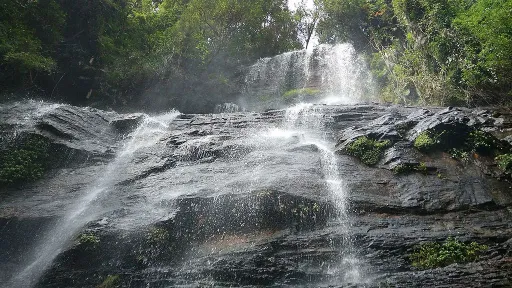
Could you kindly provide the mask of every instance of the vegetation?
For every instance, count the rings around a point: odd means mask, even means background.
[[[37,180],[43,176],[49,156],[48,152],[49,148],[49,143],[44,138],[36,136],[30,136],[20,142],[23,142],[16,147],[10,148],[0,153],[0,185],[15,184]]]
[[[32,87],[36,85],[53,98],[62,98],[73,103],[92,103],[116,106],[143,104],[145,108],[166,109],[170,106],[186,109],[192,107],[197,111],[234,93],[240,67],[262,57],[270,56],[302,47],[298,37],[298,24],[306,14],[296,15],[288,10],[286,0],[259,0],[253,1],[231,0],[163,0],[159,1],[143,0],[109,0],[87,1],[43,0],[39,1],[22,0],[3,2],[0,8],[0,88]],[[151,100],[143,97],[151,94]]]
[[[101,284],[96,287],[99,288],[112,288],[119,287],[120,285],[120,279],[119,275],[108,275],[105,279]]]
[[[184,111],[202,112],[220,101],[225,102],[236,97],[242,67],[257,59],[308,46],[315,27],[322,43],[350,42],[369,60],[384,100],[398,103],[429,104],[509,104],[512,96],[512,22],[512,0],[316,0],[317,9],[307,9],[303,4],[296,12],[289,11],[286,0],[100,0],[96,1],[80,0],[18,0],[0,2],[0,88],[4,91],[27,89],[42,90],[49,97],[77,104],[105,105],[115,108],[127,105],[156,110],[174,106]]]
[[[349,155],[356,157],[362,161],[366,165],[372,166],[378,163],[382,157],[385,149],[391,145],[390,140],[379,141],[371,139],[365,136],[363,136],[358,138],[350,144],[345,148],[345,152]]]
[[[160,245],[164,244],[169,241],[170,236],[168,231],[162,228],[152,228],[149,232],[147,236],[147,239],[149,243],[156,245]]]
[[[430,269],[438,267],[443,267],[455,263],[464,263],[476,261],[478,260],[480,255],[488,249],[488,247],[474,242],[467,244],[453,238],[449,238],[442,244],[435,242],[428,242],[417,246],[409,257],[412,263],[412,266],[422,269]]]
[[[469,161],[470,157],[469,152],[464,150],[464,149],[453,148],[448,151],[452,158],[461,160],[461,161],[465,162]]]
[[[396,174],[406,174],[414,172],[419,172],[425,174],[426,174],[428,169],[425,163],[423,162],[418,163],[420,164],[405,163],[397,165],[393,168],[393,172]]]
[[[78,238],[78,244],[81,248],[82,247],[87,250],[92,249],[94,249],[99,245],[100,241],[99,237],[93,234],[89,233],[82,233]]]
[[[422,132],[418,135],[414,141],[414,147],[421,151],[428,151],[432,150],[440,144],[440,134],[439,134],[427,130]]]
[[[303,100],[310,100],[318,97],[321,93],[321,91],[317,89],[309,88],[304,88],[300,89],[295,89],[286,91],[282,96],[282,97],[286,103],[291,103]]]
[[[511,172],[512,170],[512,154],[501,154],[503,155],[498,155],[495,159],[496,162],[499,168],[504,172]]]
[[[321,0],[324,15],[318,24],[319,33],[322,42],[352,42],[359,51],[364,51],[371,63],[373,72],[377,79],[384,100],[401,103],[438,104],[487,104],[510,103],[512,92],[512,67],[511,63],[512,43],[512,19],[509,15],[512,8],[512,0],[383,0]]]
[[[474,130],[469,133],[468,138],[466,142],[466,147],[475,152],[485,154],[489,154],[495,150],[498,146],[498,144],[495,137],[488,133],[480,130]]]

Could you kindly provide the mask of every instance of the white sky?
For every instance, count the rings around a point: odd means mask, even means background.
[[[306,7],[310,9],[314,8],[314,1],[312,0],[288,0],[288,6],[290,10],[295,11],[297,7],[298,6],[299,6],[302,1],[304,1],[306,5]]]

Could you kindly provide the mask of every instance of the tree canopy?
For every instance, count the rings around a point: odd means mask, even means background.
[[[467,104],[471,105],[508,104],[512,98],[512,16],[512,0],[321,0],[325,15],[319,24],[319,34],[324,42],[348,41],[353,43],[357,49],[367,54],[372,64],[372,69],[379,81],[382,97],[388,101],[425,104]]]
[[[512,0],[315,0],[316,9],[308,9],[303,3],[294,11],[289,11],[286,0],[75,0],[9,0],[0,2],[0,86],[3,91],[26,89],[40,90],[48,97],[76,104],[100,105],[121,109],[126,106],[156,110],[173,106],[186,111],[206,112],[222,99],[233,99],[239,91],[244,67],[258,59],[306,47],[315,28],[321,43],[351,42],[358,51],[367,57],[379,86],[382,100],[413,104],[508,104],[512,98]]]

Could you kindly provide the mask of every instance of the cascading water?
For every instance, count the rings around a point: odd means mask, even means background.
[[[63,250],[77,233],[82,228],[89,222],[101,215],[99,207],[99,201],[104,198],[115,183],[118,175],[129,165],[134,153],[140,149],[151,146],[158,142],[167,130],[170,122],[179,115],[179,112],[171,111],[171,112],[155,117],[146,116],[137,129],[128,136],[128,140],[117,154],[114,160],[108,164],[102,176],[98,178],[97,182],[87,188],[83,196],[76,201],[74,205],[68,209],[66,214],[54,224],[53,228],[49,229],[46,234],[26,257],[28,260],[25,266],[15,274],[8,287],[30,287],[37,283],[42,274],[47,270],[54,260]]]
[[[238,109],[235,104],[219,108],[219,112],[230,112],[211,115],[184,115],[177,120],[177,111],[157,117],[146,117],[116,154],[114,159],[103,168],[101,177],[84,191],[82,197],[67,209],[66,213],[46,234],[25,258],[27,262],[10,282],[8,287],[28,287],[34,285],[76,236],[87,224],[109,215],[108,226],[125,231],[137,231],[147,229],[156,223],[174,223],[169,233],[175,233],[180,244],[190,251],[178,268],[167,263],[159,263],[147,269],[156,277],[181,271],[185,274],[196,273],[198,282],[208,278],[208,272],[197,272],[198,261],[220,251],[233,251],[236,255],[236,249],[252,249],[254,241],[264,241],[285,233],[299,233],[309,225],[327,225],[327,212],[322,212],[307,219],[299,218],[307,212],[299,209],[317,209],[323,200],[334,204],[335,216],[331,224],[342,244],[328,244],[338,259],[319,267],[316,259],[300,264],[313,276],[320,268],[326,277],[337,283],[361,283],[361,262],[351,241],[351,222],[347,193],[333,148],[334,136],[327,126],[329,120],[322,104],[356,102],[364,96],[369,81],[352,48],[348,45],[327,46],[322,45],[311,51],[296,51],[261,60],[252,67],[246,91],[254,89],[275,97],[290,88],[322,89],[321,97],[310,103],[298,103],[282,112],[274,111],[269,115],[281,115],[277,122],[262,120],[268,115],[255,113],[232,113]],[[173,211],[181,199],[200,197],[190,210],[186,207]],[[262,211],[282,215],[285,219],[278,225],[269,221]],[[181,211],[193,212],[202,210],[194,223],[194,215],[176,216]],[[257,201],[237,202],[236,197],[256,197]],[[261,197],[276,200],[276,205],[266,206]],[[235,241],[238,248],[224,249],[228,241]],[[225,217],[215,216],[219,213],[231,215]],[[319,192],[311,199],[306,196]]]
[[[293,131],[299,134],[301,141],[305,144],[313,144],[318,148],[321,154],[322,167],[326,184],[330,193],[336,209],[336,221],[343,236],[343,246],[340,259],[336,265],[330,269],[332,274],[334,274],[346,283],[362,283],[360,272],[360,262],[355,255],[354,247],[350,238],[350,217],[348,209],[348,193],[339,174],[339,170],[336,156],[333,149],[334,144],[325,131],[325,123],[321,109],[317,105],[301,103],[286,109],[284,127],[289,131]]]
[[[370,100],[374,98],[373,82],[364,60],[360,58],[350,44],[326,45],[317,45],[313,50],[303,50],[285,53],[271,58],[263,58],[249,68],[245,78],[245,86],[239,101],[246,108],[260,110],[283,107],[296,101],[306,100],[313,103],[342,104],[353,104],[358,102]],[[294,89],[298,99],[289,99]]]

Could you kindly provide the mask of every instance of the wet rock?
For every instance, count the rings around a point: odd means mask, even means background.
[[[133,131],[142,122],[144,118],[144,114],[136,113],[134,114],[124,115],[121,117],[117,117],[112,120],[111,120],[110,124],[115,130],[121,134],[126,134]]]
[[[88,210],[93,220],[74,236],[39,281],[36,287],[97,287],[110,276],[116,276],[121,287],[231,286],[242,287],[267,286],[322,287],[455,287],[510,286],[512,247],[511,184],[508,178],[497,178],[493,155],[471,155],[468,161],[455,159],[443,149],[426,153],[414,148],[415,137],[425,131],[453,131],[454,140],[476,129],[490,133],[497,139],[506,139],[511,120],[509,112],[495,109],[423,108],[364,104],[341,106],[317,105],[300,114],[296,122],[303,126],[285,129],[285,111],[275,110],[262,113],[227,113],[208,115],[181,114],[154,134],[135,139],[119,135],[131,132],[142,115],[127,115],[62,105],[43,105],[31,102],[0,106],[0,126],[2,138],[10,141],[23,133],[42,135],[63,155],[69,150],[82,156],[52,167],[43,179],[17,187],[10,187],[0,194],[0,287],[18,270],[25,251],[31,251],[36,235],[43,235],[52,222],[66,214],[66,209],[94,189],[104,189]],[[417,245],[426,241],[442,242],[449,237],[486,244],[490,248],[478,261],[421,271],[411,266],[409,255]],[[378,165],[370,167],[347,155],[336,155],[328,161],[324,156],[334,142],[339,150],[361,136],[390,141]],[[397,174],[392,170],[399,165],[426,166],[426,171]],[[90,247],[79,241],[82,234],[98,237]],[[124,150],[130,139],[134,149]],[[321,131],[319,138],[309,137]]]

